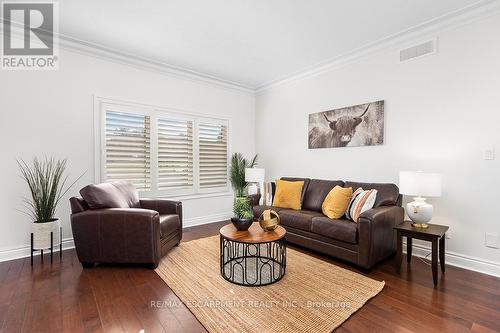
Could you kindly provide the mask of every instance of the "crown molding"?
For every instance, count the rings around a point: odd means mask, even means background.
[[[500,7],[500,0],[481,0],[476,3],[446,14],[371,43],[339,56],[334,57],[307,68],[285,76],[279,79],[258,86],[255,90],[256,94],[261,93],[273,88],[295,81],[317,75],[337,69],[364,59],[371,55],[382,50],[420,38],[437,33],[455,26],[459,26],[479,19],[498,14]]]
[[[98,58],[109,61],[149,71],[209,85],[241,92],[252,95],[258,94],[287,83],[328,72],[359,61],[379,51],[428,35],[435,34],[441,31],[499,13],[500,7],[500,0],[480,0],[473,4],[433,19],[400,32],[381,39],[341,55],[329,59],[269,82],[256,86],[252,86],[182,67],[170,64],[117,49],[86,41],[62,34],[57,34],[59,41],[59,47],[64,50]]]
[[[56,42],[60,49],[117,63],[124,65],[128,65],[136,68],[166,75],[219,87],[235,90],[253,95],[255,92],[255,88],[244,84],[182,67],[169,64],[156,60],[95,43],[83,40],[60,33],[54,33]],[[17,22],[11,21],[12,36],[15,38],[24,38],[24,30],[23,25]],[[4,20],[0,18],[0,24]]]
[[[192,81],[205,83],[214,86],[226,88],[251,94],[255,94],[255,87],[250,86],[237,82],[182,67],[169,64],[156,60],[102,45],[73,37],[60,33],[54,33],[56,42],[60,49],[76,53],[94,57],[124,65],[128,65],[137,68]],[[24,30],[23,25],[17,22],[11,21],[12,36],[15,38],[24,38]],[[0,18],[0,23],[3,23],[4,19]]]
[[[59,47],[64,50],[95,57],[114,62],[167,75],[198,82],[202,82],[214,86],[226,88],[246,93],[255,94],[255,88],[241,83],[228,80],[215,76],[182,67],[176,66],[152,59],[123,51],[61,34],[58,34],[59,40]]]

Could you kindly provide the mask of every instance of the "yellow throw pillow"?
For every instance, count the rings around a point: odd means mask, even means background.
[[[272,205],[275,207],[286,208],[290,208],[296,210],[301,210],[301,195],[304,181],[292,181],[276,180],[276,191]]]
[[[329,192],[324,201],[322,205],[322,213],[331,219],[337,219],[343,216],[347,210],[351,199],[353,194],[352,187],[344,188],[337,185]]]

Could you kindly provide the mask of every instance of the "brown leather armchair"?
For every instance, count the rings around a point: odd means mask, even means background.
[[[86,186],[80,191],[81,197],[74,197],[70,199],[72,213],[71,222],[74,241],[78,257],[84,267],[91,267],[96,263],[126,263],[149,264],[153,269],[157,267],[161,258],[173,247],[178,245],[182,238],[182,202],[159,199],[139,199],[137,192],[130,184],[120,182]]]

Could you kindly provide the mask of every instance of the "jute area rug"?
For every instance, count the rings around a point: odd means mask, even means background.
[[[383,288],[385,283],[377,281],[288,248],[286,273],[283,279],[274,284],[260,287],[249,287],[236,285],[227,281],[220,276],[219,259],[219,237],[215,236],[180,244],[163,258],[156,272],[190,310],[209,332],[260,332],[330,332],[339,326],[370,299],[378,294]]]

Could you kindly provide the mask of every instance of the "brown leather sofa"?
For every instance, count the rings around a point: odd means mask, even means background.
[[[72,213],[71,218],[72,231],[77,254],[80,261],[84,267],[91,267],[96,263],[123,263],[146,264],[154,268],[158,266],[160,259],[173,247],[180,243],[182,236],[182,202],[159,199],[139,199],[138,193],[132,185],[120,182],[86,186],[80,191],[81,197],[74,197],[70,199]]]
[[[301,196],[302,210],[295,210],[266,206],[254,206],[254,217],[258,218],[265,209],[272,209],[279,213],[282,225],[287,231],[286,238],[288,242],[338,258],[355,264],[366,269],[372,268],[375,264],[396,252],[396,240],[393,227],[404,220],[404,211],[401,206],[402,198],[396,185],[390,184],[335,181],[301,178],[295,178],[283,177],[282,180],[295,181],[305,181]],[[336,220],[330,219],[323,214],[321,206],[327,194],[336,185],[353,188],[353,191],[360,187],[364,189],[374,189],[378,190],[374,208],[362,213],[357,223],[343,218]],[[273,182],[273,198],[275,191],[275,186]]]

